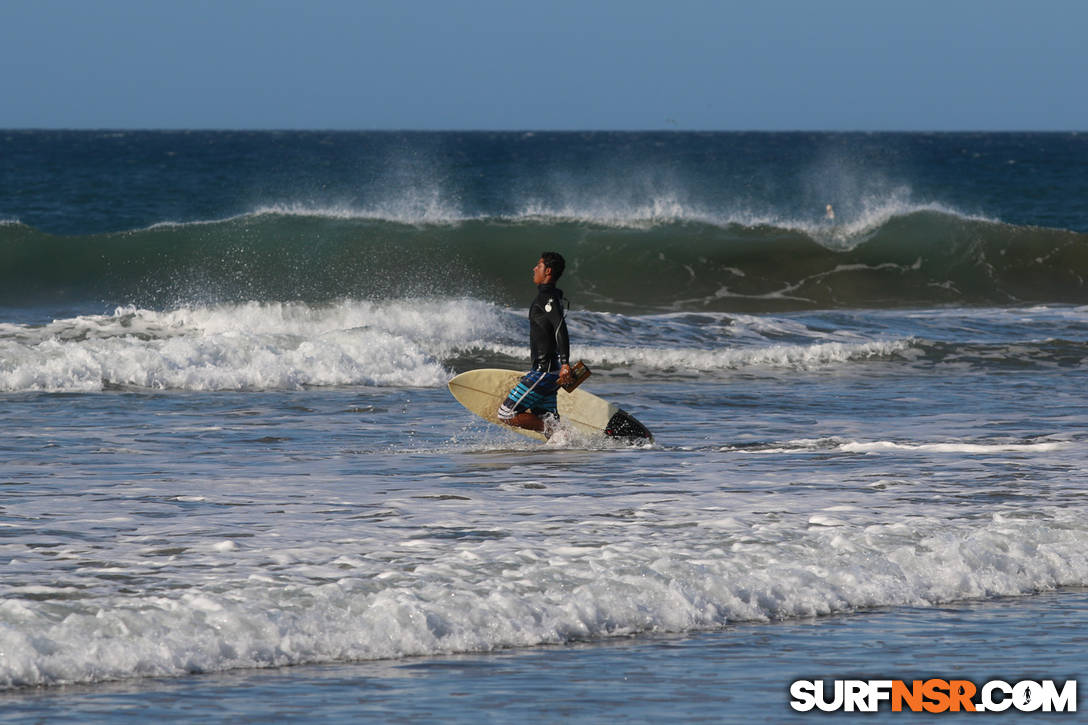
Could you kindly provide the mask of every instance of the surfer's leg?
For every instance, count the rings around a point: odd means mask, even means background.
[[[554,424],[550,425],[549,418],[553,417],[557,420],[556,394],[558,389],[557,376],[551,373],[530,372],[515,385],[497,412],[498,419],[509,425],[535,431],[543,432],[547,435]]]
[[[530,430],[543,432],[545,428],[543,419],[530,412],[527,411],[518,413],[509,418],[502,419],[505,424],[512,426]]]
[[[520,413],[509,419],[502,421],[509,425],[543,433],[546,438],[550,439],[555,432],[559,427],[559,417],[551,413],[544,413],[539,416],[532,412],[526,412]]]

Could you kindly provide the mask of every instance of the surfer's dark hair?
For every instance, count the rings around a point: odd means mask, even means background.
[[[551,275],[553,280],[558,280],[562,274],[565,268],[565,260],[562,255],[556,252],[545,251],[541,253],[541,259],[544,263],[544,267],[551,270]]]

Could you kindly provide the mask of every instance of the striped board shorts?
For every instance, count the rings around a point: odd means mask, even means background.
[[[528,411],[540,417],[549,414],[558,418],[557,403],[558,373],[530,371],[512,388],[507,398],[498,409],[497,417],[504,421],[512,419],[517,414]]]

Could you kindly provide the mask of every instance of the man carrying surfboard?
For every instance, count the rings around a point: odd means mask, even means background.
[[[533,271],[533,281],[537,286],[538,294],[529,307],[530,341],[532,368],[510,391],[506,399],[498,409],[497,417],[508,425],[549,434],[558,423],[557,394],[559,386],[571,382],[571,371],[569,363],[569,339],[565,320],[563,292],[554,285],[565,269],[565,259],[557,252],[543,252]]]
[[[634,444],[652,442],[653,436],[646,427],[623,409],[579,387],[591,374],[582,361],[571,367],[569,363],[569,340],[565,318],[564,295],[555,285],[566,265],[562,255],[544,251],[533,270],[533,279],[539,291],[529,308],[532,370],[523,375],[517,370],[481,369],[462,372],[449,380],[449,389],[454,398],[471,412],[489,422],[508,426],[525,437],[557,441],[559,429],[559,409],[563,410],[565,430],[591,436],[602,436]],[[559,386],[565,390],[557,395]]]

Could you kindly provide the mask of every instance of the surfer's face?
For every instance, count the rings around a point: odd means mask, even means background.
[[[533,269],[533,280],[535,284],[543,284],[548,280],[550,268],[545,267],[544,260],[541,258]]]

